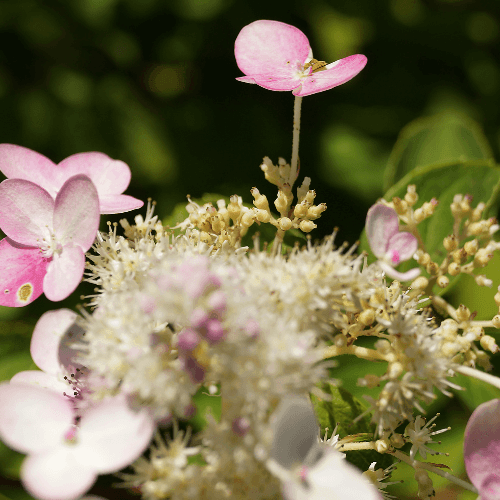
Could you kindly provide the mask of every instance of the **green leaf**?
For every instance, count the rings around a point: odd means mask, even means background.
[[[453,231],[453,218],[450,207],[455,194],[469,194],[473,196],[473,207],[482,201],[486,204],[485,214],[495,215],[498,206],[500,186],[500,169],[490,160],[465,161],[467,162],[453,161],[448,163],[431,165],[416,168],[402,178],[384,195],[384,199],[389,201],[396,197],[404,198],[408,184],[416,184],[419,201],[416,206],[433,198],[438,199],[439,203],[433,215],[418,225],[418,229],[425,245],[425,249],[435,262],[441,263],[446,253],[443,244],[443,239]],[[364,229],[360,239],[360,251],[367,251],[369,255],[369,262],[376,260],[369,247]],[[404,271],[415,266],[415,262],[411,260],[398,267],[398,270]],[[436,289],[435,293],[442,293],[441,289]]]
[[[487,140],[482,131],[481,127],[473,120],[465,115],[450,111],[440,114],[415,120],[403,128],[391,153],[384,176],[384,190],[387,190],[416,167],[453,161],[463,161],[479,159],[492,159],[493,155]]]
[[[466,405],[468,409],[472,412],[481,404],[500,397],[500,393],[499,389],[477,379],[459,374],[452,381],[466,390],[462,391],[455,391],[456,398]]]
[[[313,406],[321,428],[321,435],[324,436],[327,428],[329,438],[337,425],[337,432],[341,438],[347,435],[361,434],[361,440],[372,440],[375,430],[375,425],[370,423],[370,419],[369,415],[365,415],[355,422],[353,421],[365,411],[365,409],[361,402],[352,396],[349,392],[342,388],[326,383],[321,386],[322,390],[332,397],[331,401],[322,400],[315,395],[311,395]],[[362,470],[366,470],[372,462],[377,462],[377,467],[385,468],[393,463],[391,455],[383,455],[378,453],[373,450],[365,450],[361,451],[347,451],[347,459]]]

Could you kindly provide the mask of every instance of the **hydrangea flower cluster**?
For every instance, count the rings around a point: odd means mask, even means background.
[[[499,348],[483,328],[500,328],[500,316],[479,322],[463,304],[456,309],[432,290],[447,287],[451,277],[471,273],[479,286],[492,286],[487,278],[473,272],[487,263],[500,245],[492,239],[499,226],[484,215],[484,202],[473,208],[469,197],[456,194],[450,207],[453,228],[442,244],[443,262],[435,262],[425,247],[418,225],[433,216],[439,202],[433,198],[418,206],[417,186],[409,185],[404,198],[381,199],[367,212],[366,237],[375,259],[370,265],[367,254],[347,245],[335,246],[335,233],[321,242],[287,247],[283,242],[287,232],[311,233],[327,204],[317,202],[308,177],[295,189],[298,173],[298,138],[301,98],[346,83],[363,69],[367,58],[357,54],[328,65],[313,59],[307,38],[295,27],[276,21],[257,21],[242,29],[235,42],[236,63],[246,76],[238,79],[272,90],[292,90],[295,97],[292,161],[264,159],[261,167],[266,179],[278,189],[273,205],[257,188],[252,188],[253,206],[245,205],[241,195],[200,204],[188,198],[185,219],[174,227],[161,223],[149,203],[144,217],[137,215],[132,224],[122,219],[123,236],[114,225],[107,233],[98,231],[100,214],[127,211],[141,206],[143,202],[122,194],[131,179],[128,166],[101,153],[84,153],[71,156],[57,165],[38,153],[14,145],[0,145],[0,169],[9,178],[0,184],[0,227],[8,237],[0,241],[2,304],[16,307],[30,303],[42,293],[55,302],[73,293],[83,275],[97,289],[78,314],[65,308],[47,312],[39,320],[32,335],[31,356],[40,370],[21,372],[0,385],[0,436],[6,444],[27,455],[19,476],[29,493],[39,500],[83,500],[99,474],[115,473],[128,466],[132,467],[118,476],[145,500],[231,499],[340,500],[391,498],[388,480],[399,461],[413,468],[420,498],[431,498],[435,492],[429,472],[442,476],[491,500],[498,495],[498,400],[479,407],[470,419],[465,438],[465,461],[472,485],[443,470],[444,465],[426,461],[429,455],[438,455],[433,437],[449,429],[434,430],[436,416],[427,421],[421,416],[438,391],[449,396],[461,388],[449,379],[458,372],[500,386],[498,379],[476,368],[489,369],[489,353]],[[335,358],[344,354],[385,365],[385,373],[368,371],[358,382],[359,387],[380,388],[378,395],[365,395],[366,405],[348,404],[359,409],[346,428],[344,401],[331,392],[340,382]],[[208,393],[220,411],[206,411],[204,427],[195,433],[180,430],[179,422],[194,416],[199,394]],[[275,229],[275,241],[262,243],[256,233],[251,249],[244,240],[253,224],[268,224]],[[351,463],[352,452],[380,453],[381,468],[373,461],[364,471]],[[395,267],[413,258],[418,267],[402,272]],[[363,419],[370,431],[358,432],[353,428]],[[429,305],[450,318],[439,318]],[[500,308],[500,292],[494,297]]]

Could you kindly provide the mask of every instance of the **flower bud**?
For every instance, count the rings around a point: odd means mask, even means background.
[[[490,352],[494,353],[498,352],[499,349],[494,338],[488,335],[484,335],[480,340],[480,344],[482,348],[490,351]]]
[[[446,288],[449,284],[449,278],[446,276],[443,275],[437,278],[437,283],[440,288]]]
[[[469,241],[464,244],[464,249],[466,253],[470,256],[470,255],[474,255],[478,250],[479,246],[478,240],[474,238],[474,240]]]
[[[308,207],[305,204],[301,203],[302,204],[297,204],[294,209],[294,216],[298,218],[302,218],[305,217],[308,211]]]
[[[448,273],[452,276],[457,276],[460,272],[461,268],[459,264],[455,262],[452,263],[448,265]]]
[[[311,231],[315,228],[317,227],[317,225],[311,221],[306,220],[302,220],[299,224],[299,228],[304,232],[307,233]]]
[[[375,313],[373,309],[366,309],[359,314],[359,322],[364,326],[368,326],[372,324],[375,320]]]
[[[469,320],[471,314],[470,311],[465,305],[461,304],[457,310],[456,311],[457,320],[460,322]]]
[[[413,281],[410,286],[411,289],[422,290],[423,290],[427,287],[429,283],[428,279],[422,276],[420,276]]]
[[[500,315],[495,315],[492,319],[492,323],[494,328],[500,329]]]
[[[327,207],[325,203],[321,203],[320,205],[314,205],[309,208],[307,212],[307,216],[310,220],[314,220],[320,217],[323,212],[327,209]]]
[[[283,217],[277,220],[278,224],[281,230],[285,231],[289,230],[292,226],[292,221],[287,217]]]
[[[416,192],[416,186],[414,185],[408,185],[407,189],[407,193],[405,194],[404,199],[408,204],[411,208],[418,200],[418,196]]]
[[[449,253],[457,248],[458,244],[456,237],[454,235],[450,235],[446,237],[445,237],[443,241],[443,246]]]

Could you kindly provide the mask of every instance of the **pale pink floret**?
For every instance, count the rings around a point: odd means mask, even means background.
[[[79,338],[84,331],[75,325],[77,314],[67,308],[53,311],[48,311],[42,315],[35,326],[31,340],[30,349],[31,357],[41,371],[33,370],[23,371],[16,374],[11,378],[10,383],[24,383],[51,390],[61,394],[67,393],[71,398],[73,394],[73,386],[62,378],[78,367],[82,366],[73,361],[75,350],[69,346]],[[71,380],[76,384],[78,376]],[[62,341],[67,336],[67,342]]]
[[[75,154],[56,164],[43,155],[24,147],[10,144],[0,144],[0,170],[7,178],[28,180],[42,187],[54,198],[68,179],[79,174],[83,174],[89,177],[96,187],[99,195],[100,209],[102,214],[120,213],[139,208],[144,204],[141,200],[122,194],[127,188],[130,182],[131,174],[128,165],[121,161],[115,160],[100,152],[89,152]]]
[[[327,65],[324,70],[314,72],[311,67],[304,69],[304,65],[312,59],[312,52],[307,38],[298,28],[281,22],[268,20],[258,20],[244,27],[240,32],[235,42],[235,56],[238,67],[247,76],[236,79],[248,83],[255,83],[262,87],[272,90],[283,91],[292,91],[295,96],[304,96],[327,90],[347,82],[359,73],[366,66],[367,59],[364,55],[358,54],[350,56]]]
[[[75,427],[75,410],[68,399],[53,392],[27,385],[2,383],[0,387],[0,437],[9,446],[28,455],[21,467],[21,479],[28,492],[36,498],[43,500],[76,500],[90,488],[100,474],[113,473],[128,465],[141,454],[150,442],[154,429],[154,421],[145,410],[135,412],[129,409],[124,398],[119,397],[103,401],[85,411]]]
[[[420,273],[420,269],[416,268],[410,270],[405,273],[400,273],[394,269],[399,263],[411,259],[418,248],[418,242],[414,235],[408,232],[399,232],[399,220],[397,214],[393,209],[382,204],[376,204],[369,209],[366,220],[366,232],[369,244],[373,253],[379,260],[379,264],[384,271],[389,277],[402,281],[409,281],[415,279]]]
[[[71,294],[82,279],[85,262],[85,253],[93,243],[97,233],[100,218],[98,193],[92,181],[86,175],[75,175],[65,182],[54,200],[47,191],[33,182],[21,179],[8,179],[0,183],[0,228],[8,236],[0,242],[0,305],[15,307],[23,306],[33,301],[43,292],[52,301],[62,300]]]
[[[482,500],[498,500],[500,496],[500,399],[495,399],[477,407],[471,416],[465,429],[464,450],[464,457],[467,473],[471,481],[478,490]]]

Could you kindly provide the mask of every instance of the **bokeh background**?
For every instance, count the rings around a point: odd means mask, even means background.
[[[256,186],[271,198],[275,192],[264,180],[259,165],[264,156],[290,158],[293,100],[290,92],[273,92],[234,80],[240,73],[234,60],[233,45],[240,28],[258,19],[272,19],[294,24],[308,35],[316,59],[330,62],[357,52],[368,56],[368,65],[355,79],[336,89],[306,97],[303,102],[300,150],[301,174],[310,176],[319,201],[329,205],[314,235],[320,237],[340,226],[339,239],[353,242],[358,239],[368,207],[383,194],[383,173],[401,128],[417,118],[447,112],[477,123],[497,160],[500,147],[500,5],[498,0],[255,0],[248,2],[234,0],[4,0],[0,1],[0,142],[19,144],[42,153],[57,162],[76,152],[101,151],[130,164],[133,180],[127,194],[157,201],[157,213],[164,217],[189,194],[196,198],[207,192],[241,195],[251,203],[250,188]],[[42,297],[24,309],[0,309],[1,346],[0,379],[6,379],[29,364],[28,346],[33,325],[43,311],[59,307]],[[0,499],[29,499],[16,482],[16,460],[2,448],[0,455],[1,471]],[[455,400],[449,407],[462,427],[470,411]],[[467,498],[457,489],[444,489],[444,482],[438,485],[440,499]],[[110,498],[127,498],[124,492],[110,494],[105,480],[94,490]],[[442,442],[459,454],[458,435]],[[399,496],[416,489],[406,480]],[[80,299],[74,296],[61,305],[72,308]],[[456,474],[463,473],[459,459],[452,463]],[[445,150],[453,142],[446,134],[441,144]],[[480,297],[477,308],[492,297]]]

